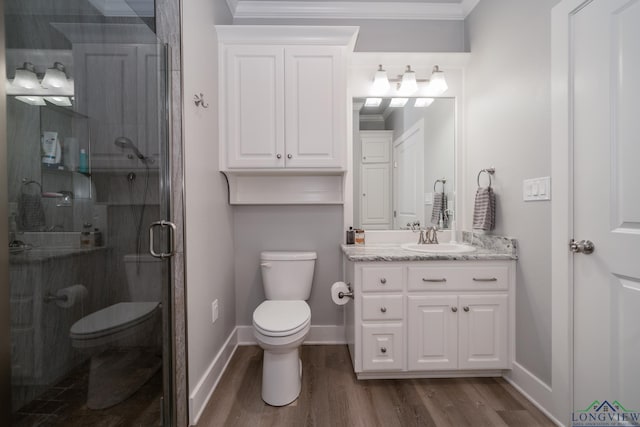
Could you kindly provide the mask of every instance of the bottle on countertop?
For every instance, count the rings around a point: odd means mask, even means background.
[[[365,231],[362,229],[356,229],[355,232],[355,245],[357,246],[361,246],[365,245]]]
[[[83,226],[83,230],[80,235],[80,247],[83,248],[89,248],[93,246],[93,236],[91,232],[92,223],[84,223]]]
[[[346,244],[349,245],[353,245],[355,242],[355,231],[352,226],[348,228],[350,229],[346,231]]]

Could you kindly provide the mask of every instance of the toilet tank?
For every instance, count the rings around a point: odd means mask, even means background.
[[[162,277],[163,264],[161,260],[148,254],[129,254],[124,256],[124,261],[130,300],[134,302],[148,302],[161,301]]]
[[[315,262],[318,255],[314,252],[274,251],[261,252],[261,268],[263,284],[265,295],[268,300],[308,300],[311,292]]]

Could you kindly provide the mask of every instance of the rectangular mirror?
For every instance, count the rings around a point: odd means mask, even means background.
[[[420,226],[437,225],[441,228],[449,228],[454,213],[455,188],[456,98],[354,98],[353,119],[353,188],[354,214],[353,223],[356,228],[376,230],[406,229],[419,222]]]

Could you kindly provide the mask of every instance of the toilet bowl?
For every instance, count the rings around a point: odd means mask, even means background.
[[[161,340],[161,317],[160,302],[162,281],[162,263],[149,255],[135,255],[125,255],[124,260],[128,288],[131,301],[116,303],[89,314],[75,322],[72,326],[69,333],[73,347],[91,357],[87,406],[91,409],[104,409],[123,401],[137,391],[161,366],[160,344]]]
[[[311,310],[306,302],[310,295],[316,256],[315,252],[261,252],[261,267],[264,287],[267,299],[256,308],[253,314],[253,322],[254,336],[257,342],[264,351],[262,383],[262,399],[268,404],[274,406],[283,406],[292,402],[299,396],[301,388],[302,370],[299,354],[299,348],[310,331]]]

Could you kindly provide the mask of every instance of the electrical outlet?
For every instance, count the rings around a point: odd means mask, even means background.
[[[212,323],[215,323],[218,318],[219,314],[218,301],[217,299],[212,302]]]

